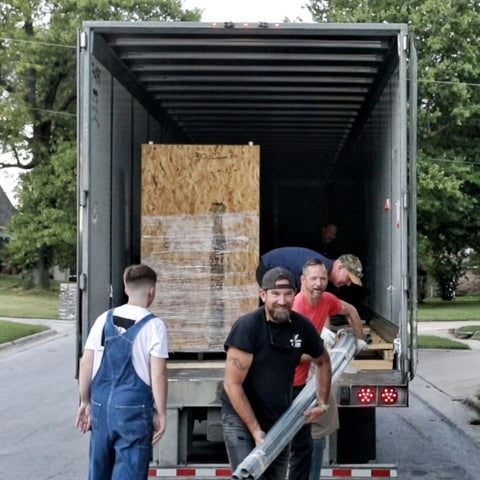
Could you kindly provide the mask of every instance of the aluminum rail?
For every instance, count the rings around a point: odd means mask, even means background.
[[[268,432],[265,437],[263,444],[255,447],[251,452],[242,462],[233,473],[231,479],[237,480],[246,479],[252,480],[258,479],[279,454],[290,442],[303,425],[305,421],[304,411],[313,407],[316,402],[316,377],[313,376],[295,399],[291,405]],[[342,334],[333,349],[329,351],[332,368],[332,386],[336,381],[355,355],[356,341],[353,333],[349,331]]]

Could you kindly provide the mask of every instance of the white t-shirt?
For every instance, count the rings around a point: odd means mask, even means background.
[[[147,385],[151,386],[150,373],[150,355],[160,358],[168,358],[168,348],[167,331],[166,326],[160,318],[156,317],[148,322],[138,333],[133,343],[132,349],[133,363],[136,372],[139,376]],[[90,350],[94,350],[94,362],[92,376],[93,380],[99,368],[103,356],[104,346],[102,346],[102,337],[107,316],[107,312],[103,312],[96,320],[90,331],[84,348]],[[142,307],[125,304],[114,309],[113,315],[138,322],[151,313],[148,309]]]

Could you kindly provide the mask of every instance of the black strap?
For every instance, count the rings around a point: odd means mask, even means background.
[[[114,315],[113,318],[113,322],[115,326],[121,327],[127,330],[131,327],[136,323],[135,320],[127,319],[128,318],[119,317]],[[102,332],[102,336],[101,345],[105,347],[105,326]]]

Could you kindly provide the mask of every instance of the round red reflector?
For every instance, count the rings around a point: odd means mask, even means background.
[[[371,404],[375,402],[375,392],[373,388],[368,386],[363,386],[365,387],[360,387],[357,392],[357,398],[360,404],[363,404],[367,405]]]
[[[398,395],[397,390],[393,387],[383,387],[380,393],[380,398],[382,403],[388,405],[394,404],[396,403],[398,399]]]

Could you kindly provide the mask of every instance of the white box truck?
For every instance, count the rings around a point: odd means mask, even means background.
[[[339,242],[344,252],[358,255],[364,266],[363,288],[349,287],[355,294],[353,301],[365,322],[365,330],[377,339],[366,354],[359,355],[337,384],[341,429],[330,439],[324,472],[327,477],[354,476],[355,469],[368,468],[373,476],[394,476],[394,458],[391,465],[375,466],[376,409],[408,406],[408,385],[414,374],[416,362],[416,54],[405,24],[261,24],[91,21],[81,25],[78,38],[78,356],[96,315],[124,301],[122,271],[128,264],[157,259],[156,271],[168,272],[156,295],[164,301],[158,313],[166,321],[173,339],[169,372],[168,430],[152,456],[152,478],[223,478],[231,476],[222,441],[219,398],[223,379],[223,341],[233,320],[256,300],[254,265],[264,252],[280,246],[304,246],[316,249],[322,224],[333,219],[340,227]],[[188,294],[200,290],[210,305],[192,319]],[[169,303],[184,286],[191,287],[171,309]],[[206,197],[212,208],[196,211]]]

